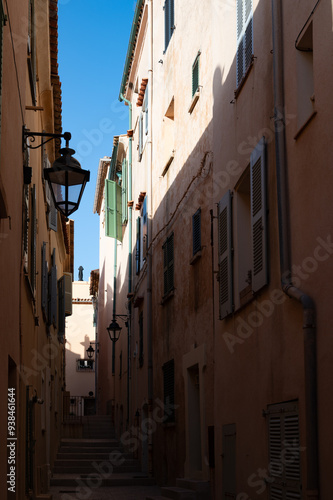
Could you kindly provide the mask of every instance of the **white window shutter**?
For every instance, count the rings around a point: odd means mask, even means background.
[[[218,247],[219,259],[219,299],[220,319],[222,319],[232,312],[232,296],[233,292],[232,273],[232,229],[231,206],[231,193],[229,189],[219,203],[218,228],[219,243]]]
[[[252,152],[250,162],[251,188],[251,224],[252,246],[253,259],[252,266],[252,288],[253,292],[257,292],[261,288],[268,283],[267,241],[267,217],[266,194],[266,177],[265,154],[265,138],[263,137]]]

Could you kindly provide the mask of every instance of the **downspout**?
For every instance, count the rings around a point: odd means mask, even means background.
[[[284,99],[284,82],[283,33],[282,0],[272,0],[272,22],[273,54],[274,106],[275,137],[278,211],[281,281],[282,290],[290,297],[297,300],[302,304],[303,310],[305,389],[306,435],[307,470],[307,500],[319,500],[318,440],[317,403],[317,376],[315,304],[312,298],[293,285],[291,277],[290,230],[287,171],[287,162],[285,128]]]
[[[128,311],[129,319],[127,328],[128,330],[128,350],[127,354],[128,358],[127,383],[127,425],[129,425],[130,386],[131,368],[131,310],[132,304],[129,299],[128,306]],[[128,263],[129,267],[128,274],[128,294],[132,294],[132,224],[133,214],[132,212],[133,208],[131,204],[129,207],[128,227],[129,231],[129,244]],[[133,137],[129,137],[129,155],[128,178],[128,199],[132,201],[132,145]],[[128,105],[129,109],[129,130],[133,129],[132,128],[132,106],[131,102],[124,97],[123,93],[120,93],[119,100],[124,102]]]
[[[153,115],[152,111],[153,97],[153,2],[150,0],[148,4],[148,20],[150,31],[149,49],[150,53],[150,65],[148,83],[149,81],[149,114],[148,118],[150,126],[149,130],[150,156],[150,162],[148,168],[148,238],[147,265],[147,346],[148,368],[148,415],[149,421],[153,421],[153,336],[152,313],[152,247],[149,248],[149,240],[152,241],[152,229],[153,221],[152,212],[153,208],[152,197],[152,171],[153,159],[152,140],[153,132],[152,119]],[[153,476],[153,438],[151,432],[148,441],[148,470],[151,476]]]

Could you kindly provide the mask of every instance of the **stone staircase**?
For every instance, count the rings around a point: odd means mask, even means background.
[[[127,453],[119,441],[115,439],[113,430],[108,416],[90,416],[83,419],[83,438],[63,439],[52,471],[50,482],[51,487],[85,487],[94,488],[111,486],[134,485],[150,485],[155,484],[153,479],[140,472],[140,463],[131,453]]]
[[[176,487],[161,487],[161,496],[147,496],[145,500],[164,500],[168,499],[181,500],[211,500],[210,488],[210,484],[208,481],[204,481],[188,479],[184,478],[185,479],[176,479]]]

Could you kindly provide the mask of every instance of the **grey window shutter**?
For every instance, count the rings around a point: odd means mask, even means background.
[[[58,281],[58,287],[57,285],[58,291],[58,337],[61,342],[63,342],[64,337],[65,333],[65,279],[63,275]]]
[[[232,312],[232,307],[233,303],[232,298],[233,294],[232,267],[232,218],[231,193],[229,189],[219,203],[218,229],[219,241],[218,249],[219,255],[219,299],[220,319],[222,319]]]
[[[251,194],[251,223],[252,245],[253,258],[252,271],[252,289],[254,293],[268,283],[267,242],[267,217],[266,194],[266,176],[265,153],[265,138],[263,137],[252,152],[250,162]]]
[[[170,37],[170,15],[169,8],[170,0],[165,0],[164,7],[164,20],[165,40],[165,51],[167,49]]]
[[[33,292],[35,292],[36,286],[36,248],[37,226],[37,222],[36,199],[36,188],[34,184],[31,190],[31,254],[30,277],[30,281]]]
[[[24,189],[24,202],[23,211],[24,209],[23,218],[24,218],[23,223],[23,256],[24,270],[27,274],[29,267],[29,221],[30,209],[30,205],[29,186],[25,184]]]
[[[46,244],[47,243],[43,242],[42,249],[42,273],[41,294],[41,302],[42,310],[46,319],[48,316],[48,263],[46,259]]]
[[[199,68],[200,52],[199,52],[193,64],[192,69],[192,98],[198,89],[199,85]]]
[[[53,249],[52,260],[52,265],[51,270],[49,276],[49,324],[52,325],[56,328],[57,326],[57,308],[58,304],[57,303],[57,267],[55,263],[55,249]]]
[[[57,231],[57,216],[58,212],[55,206],[51,193],[49,193],[50,206],[49,217],[49,228],[53,230],[53,231]],[[48,190],[50,189],[48,188],[47,188]]]
[[[143,105],[143,109],[145,116],[145,134],[148,135],[149,123],[149,119],[148,115],[149,109],[149,84],[147,84],[145,91],[144,101]]]
[[[169,292],[173,290],[174,286],[174,237],[173,232],[167,239],[164,244],[162,248],[163,248],[164,270],[164,296],[168,294]]]
[[[222,426],[222,457],[223,461],[222,468],[222,499],[225,500],[236,499],[236,424],[228,424]]]
[[[301,478],[300,455],[299,424],[299,419],[297,402],[288,402],[269,406],[267,411],[268,417],[268,443],[269,453],[270,475],[272,480],[270,486],[270,500],[285,499],[301,500]]]
[[[126,223],[128,219],[128,186],[127,165],[127,160],[123,158],[122,167],[122,183],[121,187],[122,191],[122,224],[126,224]]]

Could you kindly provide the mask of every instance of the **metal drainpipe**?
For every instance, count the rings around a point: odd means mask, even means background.
[[[131,368],[131,301],[128,301],[128,308],[129,317],[128,326],[128,359],[127,382],[127,425],[129,425],[130,386]],[[129,294],[132,293],[132,212],[133,208],[131,205],[129,208],[128,227],[129,225],[129,249],[128,262],[129,266],[128,291]],[[132,143],[133,139],[131,136],[129,139],[129,156],[128,179],[128,196],[129,200],[132,200]],[[132,128],[132,105],[130,101],[126,99],[122,93],[120,93],[119,100],[124,102],[128,105],[129,109],[129,130],[133,129]]]
[[[303,310],[305,389],[306,435],[307,471],[307,500],[319,500],[318,442],[317,401],[317,376],[315,304],[312,298],[294,286],[291,279],[290,234],[287,170],[287,160],[285,130],[284,99],[283,48],[283,35],[282,0],[272,0],[272,25],[273,47],[274,113],[275,129],[276,163],[278,210],[280,258],[281,286],[284,292],[290,297],[297,300],[302,304]]]

